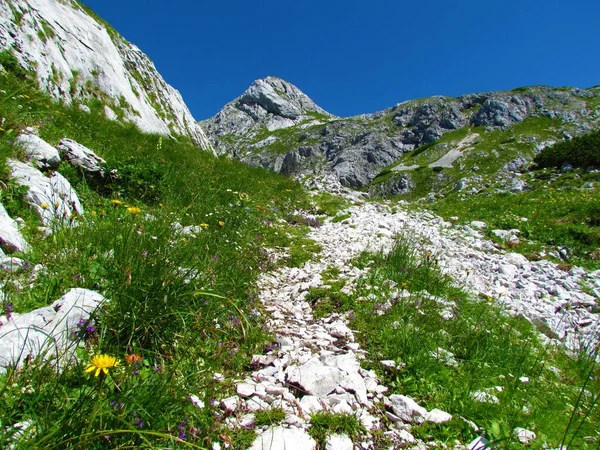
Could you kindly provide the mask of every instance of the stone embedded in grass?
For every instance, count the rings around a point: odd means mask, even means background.
[[[432,423],[439,424],[451,421],[453,416],[449,414],[436,408],[434,408],[425,415],[425,421]]]
[[[105,177],[107,170],[103,165],[105,161],[90,149],[80,144],[73,140],[67,138],[63,138],[57,147],[58,149],[68,162],[74,166],[82,170],[86,174],[101,179]]]
[[[33,134],[20,134],[16,140],[16,144],[21,146],[24,149],[26,156],[32,160],[36,166],[42,170],[56,169],[59,165],[61,161],[57,150],[41,138]]]
[[[513,436],[517,439],[518,439],[520,443],[526,445],[530,443],[537,438],[537,435],[533,432],[529,430],[522,428],[518,427],[513,430]]]
[[[405,422],[412,423],[422,423],[428,413],[426,409],[418,405],[412,398],[402,395],[391,395],[389,399],[391,403],[394,414]]]
[[[40,357],[47,361],[59,359],[59,363],[69,362],[73,356],[76,347],[73,343],[73,331],[78,329],[77,325],[80,321],[88,319],[90,315],[105,299],[101,294],[87,289],[72,289],[50,306],[37,309],[28,313],[11,315],[10,319],[3,316],[0,320],[3,324],[1,329],[0,344],[0,372],[10,365],[21,366],[26,359]]]
[[[23,271],[32,267],[28,262],[24,260],[19,258],[11,257],[0,256],[0,271],[5,272],[11,273],[15,273]]]
[[[9,253],[18,252],[23,252],[29,250],[29,245],[25,240],[18,228],[17,222],[10,217],[1,203],[0,204],[0,247],[5,251]]]
[[[29,187],[26,196],[26,200],[39,216],[45,226],[51,226],[57,224],[65,225],[71,223],[74,215],[83,215],[83,209],[76,193],[72,188],[69,182],[59,172],[54,172],[48,177],[31,165],[13,160],[8,160],[7,164],[11,171],[11,176],[18,185]]]
[[[483,391],[478,391],[471,394],[471,397],[475,400],[482,403],[489,403],[498,404],[500,400],[496,396]]]
[[[240,404],[240,400],[237,396],[233,396],[221,400],[220,403],[220,408],[229,413],[231,413],[235,411],[239,408]]]

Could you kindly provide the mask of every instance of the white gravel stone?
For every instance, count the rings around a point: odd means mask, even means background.
[[[389,398],[391,402],[394,414],[401,418],[404,421],[410,423],[421,423],[424,421],[427,414],[427,410],[416,403],[412,398],[401,395],[391,395]]]
[[[325,445],[326,450],[353,450],[354,446],[353,442],[347,435],[343,434],[342,435],[338,434],[328,435],[326,441],[326,447]]]
[[[259,436],[257,438],[249,450],[316,450],[316,442],[305,432],[296,428],[273,427],[268,429]]]
[[[520,443],[527,445],[536,439],[537,435],[533,432],[529,430],[522,428],[518,427],[513,430],[513,436],[518,439]]]

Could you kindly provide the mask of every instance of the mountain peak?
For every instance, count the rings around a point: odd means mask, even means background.
[[[241,105],[246,105],[252,108],[257,106],[263,109],[268,113],[288,119],[295,120],[309,112],[314,112],[329,115],[327,112],[318,106],[305,94],[298,88],[292,84],[278,77],[270,76],[268,77],[255,80],[251,85],[238,100]]]
[[[294,85],[273,75],[255,80],[243,94],[229,103],[213,117],[203,122],[203,126],[216,135],[234,134],[240,136],[250,133],[255,133],[265,128],[270,131],[292,127],[301,123],[306,123],[335,117],[317,105],[307,95]]]

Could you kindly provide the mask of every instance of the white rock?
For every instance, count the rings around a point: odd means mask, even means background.
[[[507,253],[504,257],[504,259],[507,263],[515,266],[521,268],[525,266],[529,263],[528,259],[524,256],[520,254],[516,253]]]
[[[489,403],[498,404],[500,400],[496,396],[483,391],[478,391],[471,394],[472,398],[479,402],[485,403]]]
[[[416,403],[412,398],[401,395],[392,395],[388,398],[391,402],[394,414],[399,417],[404,421],[410,423],[421,423],[424,421],[427,414],[427,410]]]
[[[537,435],[533,432],[529,430],[522,428],[518,427],[513,430],[513,436],[518,439],[520,443],[527,445],[528,444],[532,441],[536,439]]]
[[[29,245],[20,232],[16,221],[10,218],[3,205],[0,202],[0,245],[4,251],[9,253],[18,252],[23,252],[29,250]]]
[[[40,308],[25,314],[12,314],[11,318],[1,327],[0,340],[0,374],[9,365],[14,365],[18,367],[29,357],[41,356],[46,360],[54,360],[58,357],[60,363],[69,361],[74,355],[75,347],[72,343],[74,332],[78,330],[77,323],[81,320],[87,320],[92,312],[106,299],[100,294],[89,289],[72,289],[48,307]]]
[[[286,369],[287,381],[291,384],[300,386],[306,393],[322,397],[327,395],[335,390],[339,383],[341,377],[341,373],[337,368],[324,366],[318,358],[312,358],[301,366],[291,366]]]
[[[38,136],[31,134],[21,134],[16,138],[16,143],[24,149],[26,156],[32,160],[37,167],[43,170],[56,169],[60,163],[60,159],[59,152],[52,146]]]
[[[510,278],[514,278],[517,269],[516,267],[510,264],[501,264],[499,267],[499,272],[504,275],[505,275]]]
[[[309,414],[321,411],[325,408],[317,396],[307,395],[302,397],[299,403],[304,413]]]
[[[470,226],[476,229],[482,229],[486,228],[487,225],[486,222],[480,221],[472,221],[470,224]],[[458,219],[459,218],[455,219],[458,220]]]
[[[194,395],[189,395],[188,397],[190,401],[191,401],[193,405],[201,409],[205,407],[205,403],[201,400],[200,400],[198,396]]]
[[[20,272],[24,270],[29,267],[31,267],[28,262],[23,260],[19,258],[11,257],[0,256],[0,271],[11,273],[15,273]]]
[[[240,400],[237,396],[233,396],[221,400],[220,405],[221,408],[227,412],[231,413],[237,410],[240,405]]]
[[[255,394],[255,386],[251,384],[245,383],[241,383],[237,385],[237,394],[241,397],[243,398],[250,397]]]
[[[325,445],[326,450],[353,450],[354,446],[352,441],[347,435],[343,434],[342,435],[338,434],[328,435],[326,441],[326,447]]]
[[[72,188],[70,184],[63,176],[56,172],[47,177],[38,170],[32,166],[18,161],[10,160],[7,163],[11,170],[11,175],[17,184],[27,186],[29,190],[26,195],[26,199],[40,217],[45,226],[49,226],[57,224],[70,224],[73,214],[83,215],[83,209],[75,192]]]
[[[104,177],[106,170],[103,164],[105,164],[105,160],[98,156],[95,152],[71,139],[62,138],[57,148],[69,163],[79,168],[83,171],[88,174]]]
[[[316,450],[316,442],[305,432],[296,428],[271,427],[261,434],[254,442],[249,450]]]
[[[425,416],[425,421],[427,422],[439,424],[447,422],[452,420],[452,416],[446,412],[440,410],[436,408],[427,413]]]
[[[398,430],[397,434],[400,439],[403,443],[412,444],[416,444],[416,440],[413,435],[406,430],[402,429]]]

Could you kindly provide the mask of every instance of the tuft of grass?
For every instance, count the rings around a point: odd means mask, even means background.
[[[267,410],[257,411],[255,415],[255,426],[269,426],[274,425],[280,423],[285,420],[286,414],[284,410],[280,408],[274,408]]]
[[[327,436],[338,434],[345,434],[354,441],[362,434],[366,432],[357,417],[351,414],[322,412],[318,412],[311,415],[310,422],[310,427],[308,430],[309,435],[316,441],[320,450],[325,448]]]

